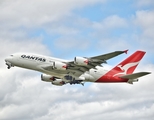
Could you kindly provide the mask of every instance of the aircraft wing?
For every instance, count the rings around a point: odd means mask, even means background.
[[[105,54],[93,57],[89,58],[95,60],[100,60],[105,61],[119,55],[123,53],[126,53],[127,55],[128,50],[124,50],[126,51],[117,51]]]
[[[89,57],[84,57],[82,58],[86,60],[83,62],[87,62],[88,61],[87,65],[78,65],[74,63],[76,62],[72,61],[68,62],[67,65],[68,63],[68,68],[67,70],[72,74],[77,77],[78,77],[85,72],[90,70],[91,68],[95,68],[97,66],[101,66],[102,63],[107,63],[106,60],[108,60],[123,53],[126,53],[126,55],[128,50],[124,50],[126,51],[117,51],[101,55],[92,57],[87,58]]]

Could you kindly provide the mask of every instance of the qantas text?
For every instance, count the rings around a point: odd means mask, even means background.
[[[34,60],[44,62],[47,60],[44,58],[33,56],[25,55],[21,55],[22,58]]]

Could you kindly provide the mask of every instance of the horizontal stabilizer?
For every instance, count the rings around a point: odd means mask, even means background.
[[[121,76],[120,77],[120,78],[131,79],[135,79],[141,77],[145,75],[150,74],[150,72],[139,72],[137,73],[129,74]]]

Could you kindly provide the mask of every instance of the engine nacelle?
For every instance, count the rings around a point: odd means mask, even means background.
[[[65,82],[61,79],[57,79],[54,81],[52,81],[53,86],[54,85],[61,86],[65,84]]]
[[[53,64],[53,69],[60,70],[66,70],[67,68],[67,64],[60,62],[55,61]]]
[[[46,82],[50,82],[54,85],[61,86],[65,84],[65,83],[62,79],[58,79],[55,77],[50,75],[42,74],[41,75],[41,80]]]
[[[74,60],[74,64],[82,66],[85,66],[89,64],[89,60],[85,58],[81,57],[75,57]]]
[[[56,80],[54,76],[43,74],[41,74],[41,79],[42,81],[51,82]]]

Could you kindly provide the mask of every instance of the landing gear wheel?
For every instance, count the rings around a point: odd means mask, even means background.
[[[11,64],[10,66],[7,62],[6,64],[8,69],[12,68],[11,67]]]
[[[9,66],[6,68],[10,69],[12,67]]]

